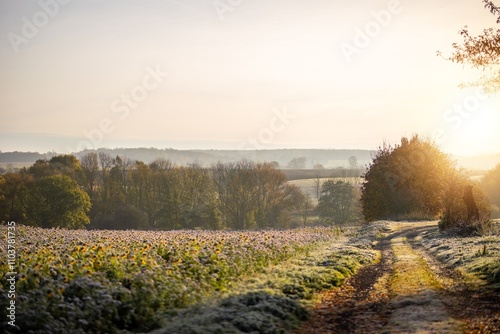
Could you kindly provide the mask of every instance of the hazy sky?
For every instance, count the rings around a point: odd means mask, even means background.
[[[465,24],[475,33],[495,24],[495,17],[485,10],[481,0],[400,1],[272,0],[85,0],[42,0],[36,1],[0,0],[0,69],[1,151],[23,150],[67,153],[85,148],[109,147],[208,148],[222,149],[255,148],[352,148],[375,149],[384,141],[393,142],[416,133],[435,137],[438,144],[447,152],[461,154],[500,152],[499,97],[485,97],[480,90],[458,88],[459,83],[475,78],[472,72],[435,55],[438,49],[449,56],[452,42],[461,42],[458,32]]]

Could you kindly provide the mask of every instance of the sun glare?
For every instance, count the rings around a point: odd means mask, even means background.
[[[474,155],[487,154],[497,152],[500,150],[500,134],[499,130],[500,118],[498,114],[491,109],[487,109],[470,115],[467,119],[464,119],[462,123],[455,131],[450,148],[455,154],[464,155]]]

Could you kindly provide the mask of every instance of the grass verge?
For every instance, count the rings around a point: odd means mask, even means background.
[[[425,249],[450,268],[455,269],[462,273],[470,283],[480,286],[486,286],[496,290],[500,290],[500,235],[464,237],[451,233],[441,233],[436,229],[432,229],[421,234],[417,239]]]

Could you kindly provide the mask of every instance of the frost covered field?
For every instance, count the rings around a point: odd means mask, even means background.
[[[247,231],[243,232],[203,231],[91,231],[35,228],[16,225],[16,324],[20,330],[7,325],[2,318],[2,327],[12,332],[62,333],[113,332],[144,332],[164,328],[165,333],[182,332],[188,326],[200,327],[209,332],[255,329],[263,333],[291,327],[306,314],[304,306],[313,299],[316,291],[340,285],[344,279],[354,273],[358,267],[375,259],[375,253],[361,243],[357,246],[345,244],[350,240],[337,228],[312,228],[282,231]],[[3,277],[0,287],[0,306],[3,310],[10,303],[6,293],[9,283]],[[8,265],[6,243],[0,249],[0,269],[3,274],[11,271]],[[7,226],[0,226],[1,238],[6,238]]]
[[[450,233],[440,233],[435,222],[403,223],[379,221],[361,227],[332,227],[263,231],[94,231],[39,228],[16,226],[15,241],[17,256],[15,263],[15,285],[16,327],[9,326],[4,318],[1,323],[3,332],[12,333],[139,333],[169,334],[202,333],[292,333],[299,326],[311,326],[306,320],[321,300],[325,305],[336,305],[328,311],[335,312],[341,305],[337,299],[331,304],[324,298],[338,289],[338,296],[347,296],[353,288],[341,284],[365,265],[358,280],[360,287],[369,287],[376,282],[368,291],[380,292],[380,314],[364,310],[366,299],[359,300],[361,316],[370,326],[373,319],[389,314],[394,301],[386,298],[398,295],[398,286],[393,274],[402,261],[392,261],[400,250],[397,241],[406,236],[420,244],[430,253],[449,267],[461,271],[473,283],[483,283],[494,289],[500,287],[500,238],[498,234],[481,237],[459,237]],[[0,226],[2,241],[0,249],[0,308],[5,309],[10,302],[8,291],[11,286],[6,273],[12,271],[8,259],[7,226]],[[398,314],[394,313],[384,321],[392,325]],[[425,272],[422,277],[433,277],[433,273]],[[348,301],[345,307],[352,309],[352,301]],[[410,288],[405,278],[403,289]],[[333,319],[329,317],[325,320],[329,325]]]
[[[456,235],[452,232],[448,233],[441,233],[436,229],[430,230],[422,233],[418,239],[427,251],[449,267],[457,270],[463,273],[470,281],[474,281],[478,284],[488,283],[491,287],[500,289],[500,235],[499,230],[500,224],[498,221],[493,229],[494,232],[487,236],[461,237]]]

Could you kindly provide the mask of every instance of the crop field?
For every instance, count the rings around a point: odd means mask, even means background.
[[[264,300],[266,307],[277,303],[300,318],[304,309],[298,302],[314,298],[315,291],[340,285],[343,279],[355,272],[356,268],[375,259],[374,251],[345,245],[348,239],[338,228],[312,228],[282,231],[247,231],[243,232],[203,231],[91,231],[39,228],[16,226],[15,237],[16,253],[16,325],[24,332],[53,333],[70,331],[74,333],[101,332],[145,332],[160,328],[167,323],[175,327],[175,322],[170,321],[181,311],[188,315],[190,307],[225,298],[231,303],[247,303],[246,298]],[[12,271],[7,261],[7,242],[2,242],[0,253],[0,271],[4,273]],[[3,277],[0,287],[0,307],[5,310],[9,302],[6,292],[10,283]],[[0,226],[0,232],[4,240],[7,235],[7,226]],[[283,315],[279,320],[286,324],[272,326],[287,327],[287,316]]]

